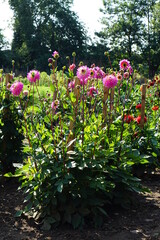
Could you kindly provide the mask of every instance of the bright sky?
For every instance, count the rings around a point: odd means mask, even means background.
[[[13,16],[13,13],[9,6],[8,1],[9,0],[0,0],[0,29],[4,30],[3,31],[4,36],[6,37],[9,42],[11,42],[13,37],[13,33],[11,25]]]
[[[99,10],[102,6],[102,0],[74,0],[74,5],[73,9],[78,15],[80,19],[80,21],[84,23],[86,28],[87,29],[90,36],[93,37],[94,37],[94,33],[95,31],[99,31],[101,28],[100,19],[102,15],[101,14]],[[8,1],[9,0],[0,0],[0,27],[3,31],[4,36],[5,36],[10,43],[11,43],[13,36],[12,26],[11,25],[13,17],[13,13],[9,6]]]
[[[97,31],[101,30],[102,25],[100,23],[100,18],[102,17],[102,13],[100,13],[99,9],[103,7],[102,0],[74,0],[74,5],[73,9],[78,15],[80,19],[85,25],[86,29],[87,29],[90,36],[93,37],[94,37],[94,32]]]

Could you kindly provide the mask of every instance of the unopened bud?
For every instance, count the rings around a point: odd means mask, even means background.
[[[62,69],[64,72],[66,70],[66,66],[63,66]]]
[[[105,56],[109,56],[109,54],[106,50],[104,53]]]
[[[83,61],[80,61],[79,66],[78,64],[79,67],[83,65]]]
[[[76,52],[73,52],[72,55],[74,58],[76,56]]]

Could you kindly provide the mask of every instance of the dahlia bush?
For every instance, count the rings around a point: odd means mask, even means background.
[[[17,169],[16,176],[19,176],[26,196],[25,201],[29,203],[19,214],[28,213],[38,221],[40,218],[43,229],[49,229],[52,225],[56,226],[65,223],[70,224],[75,228],[90,224],[101,226],[107,217],[107,209],[113,204],[121,204],[121,206],[128,207],[132,201],[131,193],[145,191],[140,184],[140,180],[134,174],[136,169],[139,165],[147,167],[158,166],[158,159],[160,155],[159,112],[159,96],[160,86],[157,79],[153,86],[142,86],[141,92],[129,61],[124,59],[119,62],[120,69],[115,70],[111,69],[106,72],[93,64],[91,67],[75,64],[75,53],[73,63],[59,71],[57,65],[60,54],[54,50],[52,57],[48,61],[51,68],[50,97],[42,98],[39,93],[37,82],[40,76],[37,70],[30,71],[27,76],[30,85],[28,93],[20,96],[20,104],[24,120],[23,130],[29,145],[24,147],[24,151],[27,157],[22,168]],[[38,91],[39,101],[34,101],[34,90]]]

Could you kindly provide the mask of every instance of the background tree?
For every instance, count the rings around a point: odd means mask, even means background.
[[[160,21],[160,4],[158,1],[157,3],[154,1],[148,1],[146,4],[146,20],[147,24],[146,33],[146,40],[147,44],[145,44],[143,50],[144,62],[148,63],[149,78],[150,77],[152,77],[157,71],[160,65]]]
[[[31,68],[35,67],[41,70],[45,70],[48,68],[46,59],[51,56],[52,51],[56,50],[60,52],[61,55],[70,55],[74,50],[81,59],[85,50],[86,42],[86,38],[85,31],[82,25],[79,21],[77,16],[74,12],[70,10],[73,1],[65,0],[64,1],[58,0],[50,1],[52,0],[41,1],[43,0],[9,0],[10,5],[14,12],[15,21],[14,24],[14,37],[12,47],[13,51],[16,56],[16,60],[19,64],[19,69],[22,65]]]
[[[8,43],[5,38],[2,32],[2,29],[0,29],[0,68],[2,68],[6,61],[6,54],[5,56],[6,49],[8,45]]]
[[[136,67],[138,67],[138,63],[142,63],[143,60],[151,69],[151,43],[153,38],[152,33],[150,22],[151,22],[151,17],[153,13],[154,6],[156,5],[156,0],[151,0],[147,1],[141,0],[103,0],[104,8],[100,10],[104,13],[104,17],[102,18],[103,30],[96,34],[100,39],[103,44],[110,48],[112,53],[116,53],[116,57],[121,58],[129,58]],[[149,74],[151,72],[149,69]]]

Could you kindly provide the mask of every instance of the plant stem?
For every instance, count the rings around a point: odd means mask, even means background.
[[[123,139],[124,125],[124,113],[126,102],[127,91],[129,82],[129,79],[128,79],[126,88],[125,93],[125,97],[123,103],[123,108],[122,123],[121,129],[120,140],[120,145],[118,153],[118,159],[119,161],[120,157],[122,147],[121,142]]]
[[[65,171],[65,159],[64,146],[63,132],[63,130],[61,118],[61,116],[59,116],[60,125],[61,131],[62,145],[63,161],[64,169],[64,173]]]
[[[82,135],[82,145],[83,147],[84,139],[84,83],[83,86],[83,104],[82,117],[83,124]]]

